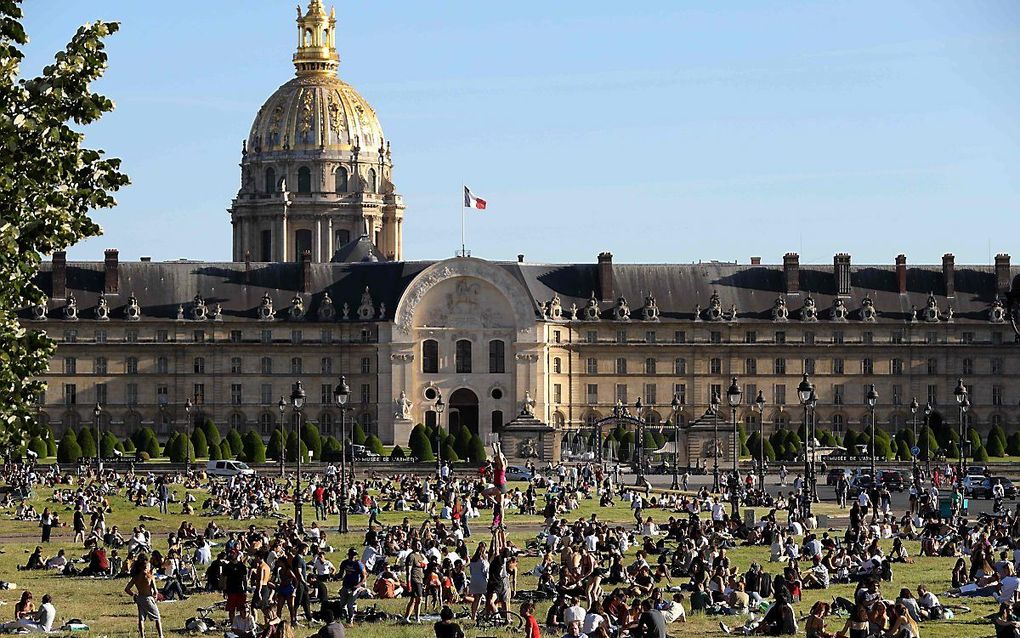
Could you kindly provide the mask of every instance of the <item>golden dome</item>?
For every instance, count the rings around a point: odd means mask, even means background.
[[[348,152],[357,146],[364,155],[377,150],[383,145],[384,136],[375,111],[361,95],[336,75],[339,59],[335,44],[335,10],[326,15],[320,0],[311,0],[305,14],[298,8],[298,46],[293,58],[297,76],[279,88],[262,106],[253,122],[247,147],[257,153],[270,153],[294,149],[305,150],[319,149]]]

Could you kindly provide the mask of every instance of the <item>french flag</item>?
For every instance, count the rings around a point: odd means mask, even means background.
[[[464,207],[469,208],[474,208],[480,210],[485,210],[487,205],[485,200],[472,194],[470,190],[465,185],[464,190]]]

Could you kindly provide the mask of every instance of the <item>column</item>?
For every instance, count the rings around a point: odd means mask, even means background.
[[[315,263],[320,263],[323,261],[321,257],[322,251],[322,222],[321,218],[316,218],[316,226],[314,250],[313,258]]]

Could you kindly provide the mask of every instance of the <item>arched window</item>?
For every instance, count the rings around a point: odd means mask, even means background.
[[[343,229],[335,231],[335,246],[338,248],[350,242],[350,233],[347,229]]]
[[[457,341],[455,347],[455,369],[458,374],[467,374],[472,372],[472,345],[470,341],[462,339]]]
[[[265,174],[265,192],[268,194],[272,194],[276,192],[276,177],[275,170],[271,167],[266,169]]]
[[[594,427],[596,423],[599,419],[598,413],[594,412],[588,412],[585,417],[585,422],[588,427]]]
[[[346,193],[348,189],[348,185],[349,175],[347,169],[341,165],[335,172],[335,192],[338,194]]]
[[[505,373],[505,348],[503,340],[493,340],[489,342],[489,373]],[[470,357],[470,343],[468,344],[469,352],[468,356]]]
[[[309,194],[311,191],[311,176],[310,169],[307,167],[301,166],[298,171],[298,194]]]
[[[367,179],[367,183],[368,191],[372,193],[378,192],[377,174],[375,169],[369,169]]]
[[[422,342],[422,373],[438,373],[439,364],[438,341],[429,339]]]
[[[300,229],[295,232],[295,260],[300,261],[305,251],[311,251],[313,242],[312,231],[307,229]]]

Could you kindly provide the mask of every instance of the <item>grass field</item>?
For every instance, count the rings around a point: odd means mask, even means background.
[[[44,571],[18,572],[15,566],[24,564],[39,540],[40,529],[35,523],[12,520],[11,510],[0,517],[0,579],[16,582],[17,589],[0,591],[4,620],[13,618],[13,607],[24,588],[32,590],[38,603],[44,593],[52,594],[58,613],[58,625],[71,618],[80,618],[92,628],[92,636],[136,636],[134,603],[123,592],[124,580],[61,577]],[[902,585],[916,589],[917,583],[926,583],[938,595],[948,589],[952,559],[921,558],[911,565],[895,565],[893,583],[884,583],[882,589],[887,598],[894,598]],[[968,599],[973,611],[950,621],[922,624],[924,638],[974,638],[990,636],[994,633],[985,617],[996,609],[991,599]],[[138,508],[117,497],[112,499],[114,511],[107,519],[108,525],[116,525],[127,534],[143,514],[159,516],[159,521],[145,523],[153,533],[155,548],[165,550],[167,533],[175,531],[185,517],[180,516],[180,505],[172,506],[170,514],[161,517],[154,509]],[[186,619],[196,615],[196,608],[214,603],[220,597],[210,594],[195,594],[188,601],[160,603],[166,633],[182,633]],[[429,625],[364,624],[348,630],[350,636],[375,638],[434,635]],[[349,546],[361,547],[367,517],[351,516],[352,533],[343,538],[331,531],[330,542],[337,550],[330,558],[338,565]],[[520,546],[535,535],[542,519],[537,516],[510,515],[507,520],[510,540]],[[633,523],[632,514],[623,504],[610,508],[598,508],[596,502],[588,500],[571,515],[571,519],[596,513],[601,520]],[[723,635],[718,626],[719,617],[690,616],[687,624],[671,626],[671,634]],[[767,564],[768,549],[739,547],[730,552],[731,559],[743,572],[754,559],[774,574],[779,567]],[[794,606],[804,616],[813,602],[820,599],[830,600],[835,595],[852,596],[851,585],[837,585],[826,591],[805,591],[803,600]],[[72,547],[70,528],[54,529],[52,542],[43,550],[46,558],[65,548],[70,556],[82,555],[80,547]],[[523,575],[538,559],[522,559],[520,589],[534,589],[537,579]],[[487,539],[487,518],[476,519],[474,541]],[[218,517],[215,521],[226,530],[240,530],[249,524]],[[381,601],[380,608],[393,613],[402,613],[404,604],[401,600]],[[468,637],[501,634],[492,630],[476,631],[469,621],[461,623]],[[52,492],[42,488],[34,496],[35,507],[41,512]],[[385,523],[399,523],[405,513],[385,512],[380,516]],[[658,522],[667,520],[669,512],[645,510]],[[315,626],[295,629],[296,636],[303,637],[316,632]],[[208,523],[206,517],[190,517],[199,531]],[[58,508],[62,521],[70,522],[72,513]],[[834,506],[821,504],[821,513],[836,514]],[[842,627],[842,620],[832,619],[829,629],[834,631]],[[912,556],[918,554],[918,543],[907,543]],[[548,605],[539,605],[538,617],[541,623]],[[423,513],[406,513],[414,521],[421,522]],[[276,525],[274,520],[252,521],[261,525]],[[315,518],[310,508],[305,515],[306,523]],[[336,520],[327,523],[326,529],[335,530]],[[184,490],[177,486],[177,494],[182,497]],[[203,495],[196,491],[200,504]]]

